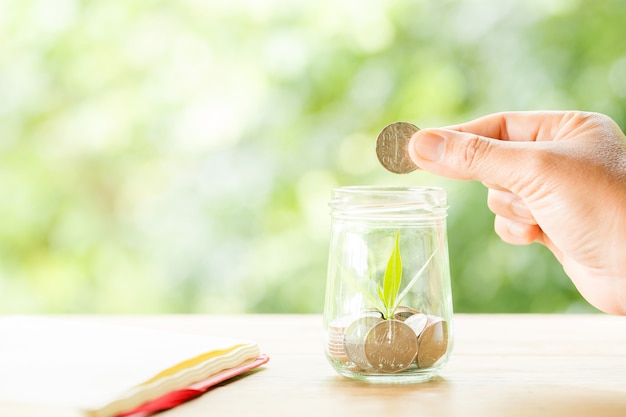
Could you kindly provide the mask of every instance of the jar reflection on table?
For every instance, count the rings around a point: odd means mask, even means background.
[[[445,190],[431,187],[342,187],[333,189],[331,199],[331,231],[324,319],[326,335],[326,356],[338,373],[347,377],[371,382],[398,383],[420,382],[430,379],[446,364],[452,345],[452,306],[446,230],[447,202]]]

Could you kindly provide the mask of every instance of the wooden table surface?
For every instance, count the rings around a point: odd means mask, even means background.
[[[174,329],[196,333],[250,338],[259,342],[262,351],[270,356],[270,362],[244,376],[218,386],[201,396],[175,409],[164,412],[158,417],[222,416],[362,416],[393,417],[398,416],[529,417],[546,416],[589,417],[626,416],[626,318],[604,315],[455,315],[454,327],[456,339],[450,362],[437,378],[425,383],[406,385],[377,385],[352,381],[336,374],[324,357],[321,316],[277,315],[208,316],[204,315],[163,316],[102,317],[101,319],[143,326]]]

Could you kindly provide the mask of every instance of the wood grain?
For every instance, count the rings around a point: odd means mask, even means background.
[[[626,416],[626,318],[604,315],[457,315],[454,322],[455,345],[450,362],[439,377],[426,383],[411,385],[375,385],[348,380],[335,374],[323,355],[323,336],[321,316],[274,315],[217,316],[179,316],[123,317],[92,317],[88,320],[108,320],[142,326],[176,329],[183,331],[255,339],[271,359],[267,365],[244,376],[218,386],[199,398],[159,415],[165,417],[215,416],[373,416],[388,417],[403,416],[524,417],[528,416],[599,417]]]

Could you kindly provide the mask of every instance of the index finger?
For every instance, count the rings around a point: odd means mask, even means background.
[[[456,125],[446,127],[445,129],[453,130],[470,133],[495,139],[511,141],[549,141],[558,139],[558,134],[564,125],[574,117],[583,115],[583,112],[535,111],[529,111],[527,112],[505,112],[490,114],[468,122]]]

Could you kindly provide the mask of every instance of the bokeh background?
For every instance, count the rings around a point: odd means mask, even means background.
[[[374,150],[375,136],[384,125],[401,119],[422,127],[447,125],[501,110],[576,109],[604,112],[626,126],[626,2],[567,0],[484,1],[414,0],[187,0],[177,1],[1,0],[0,5],[0,313],[319,312],[323,309],[329,232],[327,200],[333,185],[441,185],[448,190],[450,203],[448,229],[455,309],[459,312],[591,312],[549,252],[541,246],[514,247],[500,241],[492,228],[493,216],[486,207],[486,190],[481,184],[446,180],[421,172],[400,176],[386,172],[377,162]]]

